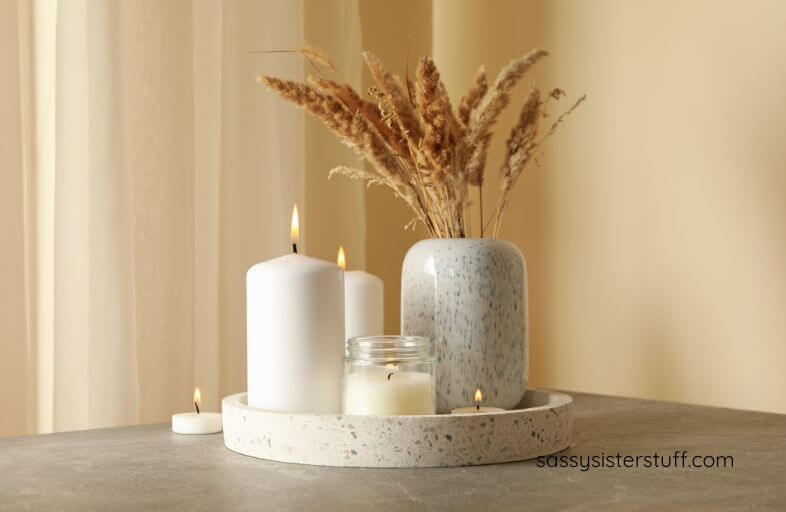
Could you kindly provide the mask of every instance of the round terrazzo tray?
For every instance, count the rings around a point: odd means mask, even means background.
[[[572,434],[572,398],[566,394],[543,390],[528,390],[517,409],[498,413],[406,416],[360,416],[280,413],[248,407],[246,393],[225,397],[222,403],[224,445],[233,451],[254,457],[284,462],[331,466],[358,467],[430,467],[475,465],[518,461],[554,453],[569,447]]]

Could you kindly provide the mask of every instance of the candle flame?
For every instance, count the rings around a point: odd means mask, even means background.
[[[483,399],[482,393],[480,389],[478,388],[475,393],[474,397],[474,401],[476,405],[480,405],[482,403]]]
[[[338,250],[337,263],[338,266],[343,270],[345,270],[346,266],[346,261],[345,252],[343,246],[340,246]]]
[[[291,225],[290,240],[292,244],[296,244],[299,240],[299,218],[298,211],[296,203],[293,207]]]
[[[193,402],[198,405],[201,405],[201,392],[199,388],[200,387],[197,387],[194,392],[193,398]]]

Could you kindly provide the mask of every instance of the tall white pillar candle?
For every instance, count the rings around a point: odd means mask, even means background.
[[[269,410],[303,413],[341,413],[341,385],[343,373],[344,333],[344,293],[343,272],[335,264],[294,253],[254,265],[247,273],[247,340],[248,402],[250,406]],[[295,252],[297,240],[297,209],[293,213],[292,241]]]
[[[384,333],[384,309],[383,298],[384,286],[382,280],[376,276],[363,271],[345,271],[344,278],[345,324],[345,334],[346,338],[362,336],[380,335]],[[342,245],[338,253],[338,266],[343,269],[346,267],[346,256]]]

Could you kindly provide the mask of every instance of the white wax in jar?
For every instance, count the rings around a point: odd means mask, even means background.
[[[384,333],[383,320],[383,283],[381,279],[371,274],[361,271],[346,271],[344,277],[345,301],[345,334],[346,338],[361,336],[380,335]]]
[[[220,413],[204,412],[198,413],[193,412],[189,413],[181,413],[172,415],[172,431],[179,434],[208,434],[217,433],[222,431],[222,416]]]
[[[254,265],[247,273],[247,353],[248,405],[257,408],[294,413],[339,413],[341,409],[341,382],[343,374],[344,330],[344,272],[335,264],[297,254],[291,254]]]
[[[407,371],[388,371],[383,368],[375,367],[355,371],[347,376],[344,391],[344,399],[343,412],[347,415],[416,415],[435,414],[434,390],[431,375],[423,372]]]

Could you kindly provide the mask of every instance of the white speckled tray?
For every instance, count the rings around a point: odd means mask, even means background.
[[[518,409],[498,413],[451,415],[393,416],[356,416],[280,413],[251,408],[247,404],[246,392],[226,397],[222,401],[224,443],[230,450],[250,456],[284,462],[331,466],[358,467],[431,467],[475,465],[518,461],[554,453],[569,447],[572,434],[572,398],[566,394],[544,390],[528,390]]]

